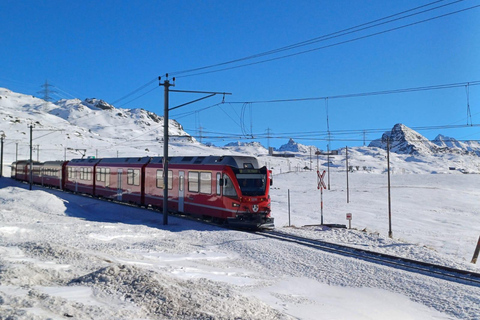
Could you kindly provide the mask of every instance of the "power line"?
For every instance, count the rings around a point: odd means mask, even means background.
[[[395,19],[372,26],[363,28],[355,31],[343,32],[345,31],[357,28],[361,26],[367,25],[374,22],[367,23],[354,27],[350,28],[327,35],[319,37],[296,44],[272,50],[262,53],[246,57],[225,62],[187,70],[170,73],[175,75],[184,74],[188,74],[177,76],[177,78],[194,76],[218,72],[254,65],[269,62],[294,56],[320,50],[360,40],[398,30],[445,17],[480,7],[480,5],[473,6],[439,15],[392,28],[347,40],[315,48],[277,57],[263,60],[220,69],[189,74],[193,72],[210,69],[217,67],[252,59],[308,45],[321,41],[329,40],[335,38],[374,27],[430,11],[453,4],[460,2],[465,0],[457,0],[457,1],[447,4]],[[391,16],[399,15],[426,6],[427,5],[419,7]],[[385,18],[377,19],[376,21],[387,19]]]
[[[158,78],[159,77],[156,77],[153,79],[141,86],[131,92],[120,98],[111,103],[114,105],[119,102],[128,98],[140,91],[144,89],[150,85],[157,82]],[[134,101],[132,100],[128,102],[127,103]]]
[[[249,103],[253,104],[268,103],[301,102],[306,101],[310,101],[330,99],[339,99],[361,97],[393,94],[408,93],[420,91],[428,91],[433,90],[448,89],[468,86],[475,86],[480,85],[480,80],[475,81],[456,83],[435,85],[418,87],[405,88],[389,90],[355,93],[329,96],[302,98],[279,99],[273,100],[242,101],[240,102],[225,102],[232,104],[240,104]]]
[[[180,71],[169,73],[172,74],[179,75],[203,70],[239,62],[257,58],[289,50],[303,46],[309,45],[316,42],[325,40],[325,39],[342,33],[360,28],[380,21],[400,15],[409,12],[414,11],[420,8],[426,7],[436,3],[444,1],[445,0],[440,0],[418,7],[417,7],[388,16],[365,23],[352,27],[347,28],[342,30],[303,41],[289,45],[263,52],[241,58],[196,68]]]

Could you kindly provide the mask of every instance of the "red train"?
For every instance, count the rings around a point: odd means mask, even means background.
[[[168,175],[168,211],[206,217],[235,227],[254,228],[270,228],[274,226],[274,220],[271,216],[269,189],[272,182],[271,173],[265,166],[260,168],[256,158],[247,156],[186,156],[169,158]],[[75,159],[68,161],[33,162],[32,169],[33,183],[41,185],[139,205],[163,209],[163,191],[164,185],[162,157],[142,157],[134,158]],[[28,182],[30,178],[29,161],[22,160],[13,163],[11,177],[17,180]]]

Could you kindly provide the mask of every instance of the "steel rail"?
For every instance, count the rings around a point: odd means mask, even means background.
[[[252,233],[273,239],[297,244],[330,253],[358,259],[374,263],[428,276],[472,286],[480,287],[480,273],[473,272],[421,261],[395,256],[388,254],[332,243],[320,240],[307,238],[273,230],[268,230],[264,231],[254,231]]]

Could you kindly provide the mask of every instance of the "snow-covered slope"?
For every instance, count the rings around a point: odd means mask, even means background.
[[[84,154],[74,150],[86,149],[87,155],[110,156],[116,156],[118,151],[135,155],[157,155],[162,153],[163,142],[163,118],[151,112],[141,109],[128,109],[116,108],[101,100],[89,99],[82,101],[78,99],[61,100],[56,103],[47,102],[37,98],[13,92],[7,89],[0,88],[0,115],[1,119],[0,130],[4,131],[7,136],[7,143],[15,142],[19,144],[19,158],[26,158],[28,154],[29,137],[28,126],[34,125],[33,145],[39,145],[41,150],[47,150],[58,159],[63,158],[64,154],[68,152],[67,158],[77,157]],[[194,138],[187,134],[179,123],[174,120],[169,120],[169,133],[171,137],[170,141],[186,144],[198,145]]]
[[[259,155],[265,155],[269,152],[268,151],[261,143],[257,142],[242,142],[236,141],[238,142],[233,142],[225,145],[224,149],[233,151],[246,154]]]

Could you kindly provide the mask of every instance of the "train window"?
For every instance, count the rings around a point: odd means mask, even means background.
[[[104,169],[104,180],[102,181],[105,181],[105,187],[109,187],[110,183],[110,168],[106,168],[108,169]]]
[[[129,185],[133,185],[134,183],[134,170],[132,169],[128,169],[127,172],[127,184]]]
[[[163,188],[164,183],[163,182],[163,170],[157,170],[156,175],[156,187],[159,188]]]
[[[96,175],[96,181],[102,181],[102,169],[104,168],[101,168],[97,170]]]
[[[225,196],[236,197],[237,195],[235,188],[232,181],[229,176],[224,174],[223,177],[224,186],[223,193]]]
[[[185,176],[181,175],[179,177],[179,191],[183,191],[184,189],[184,177]]]
[[[212,176],[211,172],[201,172],[200,175],[200,193],[208,194],[212,194],[211,177]]]
[[[188,173],[188,191],[193,192],[199,192],[199,172],[195,172],[193,171]]]
[[[92,168],[86,168],[87,172],[87,180],[92,181]]]
[[[221,173],[217,173],[216,176],[216,194],[219,195],[221,194],[221,181],[222,183],[221,177]]]
[[[255,174],[253,173],[245,174],[237,174],[236,177],[242,193],[243,195],[252,196],[259,196],[265,194],[266,180],[266,174]]]
[[[156,184],[157,188],[163,189],[164,187],[164,183],[163,170],[157,170],[156,179]],[[173,173],[170,169],[168,172],[168,189],[173,189]]]
[[[127,184],[130,185],[140,185],[140,170],[138,169],[128,169],[127,172]]]

